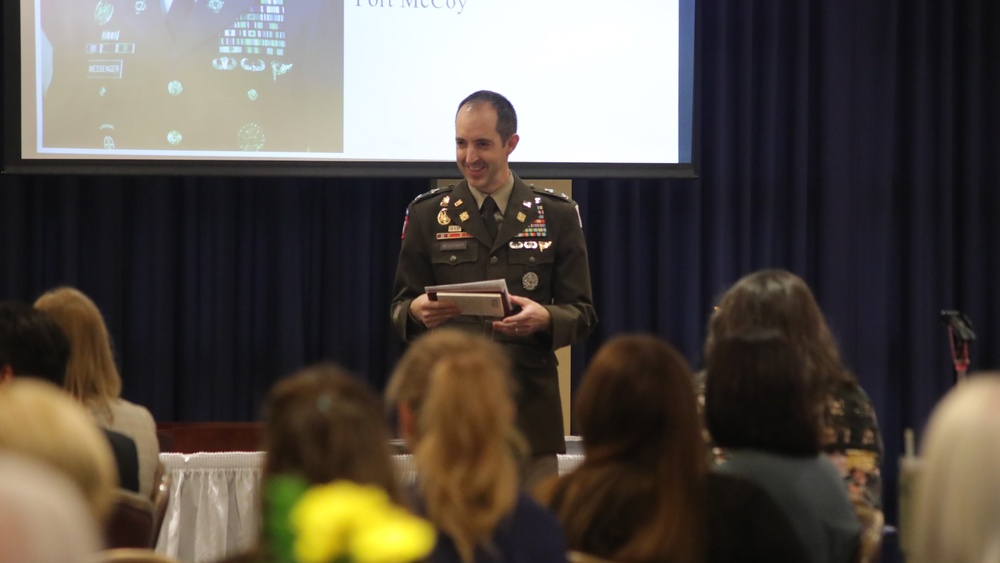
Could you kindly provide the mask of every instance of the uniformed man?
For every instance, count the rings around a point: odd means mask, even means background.
[[[515,111],[509,100],[494,92],[478,91],[461,102],[456,117],[456,162],[465,179],[459,184],[421,194],[408,206],[390,313],[395,327],[404,340],[411,340],[429,329],[447,325],[483,333],[500,342],[511,356],[518,385],[518,425],[531,447],[532,459],[525,465],[524,484],[530,485],[557,473],[557,454],[565,451],[555,350],[587,337],[597,322],[592,297],[587,250],[577,205],[566,196],[530,186],[511,172],[507,160],[519,141]],[[499,320],[462,315],[456,304],[443,300],[430,300],[425,291],[426,286],[489,280],[505,279],[516,312]]]
[[[42,140],[43,147],[93,149],[226,151],[343,152],[343,1],[299,2],[284,0],[41,0],[41,26],[52,47],[51,76],[43,95]]]

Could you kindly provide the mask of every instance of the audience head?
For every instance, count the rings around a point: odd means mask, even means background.
[[[740,279],[725,292],[710,320],[705,345],[705,359],[712,355],[712,349],[721,338],[754,330],[776,330],[802,355],[806,368],[805,373],[817,401],[829,390],[840,384],[854,383],[854,379],[843,367],[837,345],[811,290],[801,278],[786,270],[766,269],[749,274]]]
[[[47,292],[37,299],[34,307],[50,315],[67,335],[71,348],[64,386],[73,396],[85,403],[104,408],[112,400],[120,397],[122,384],[115,361],[109,334],[102,315],[92,300],[76,288],[60,287]]]
[[[608,457],[653,465],[663,463],[695,469],[704,461],[704,444],[700,436],[700,421],[692,385],[693,375],[687,362],[679,352],[662,339],[649,335],[634,334],[615,337],[601,347],[588,365],[576,399],[576,413],[587,457],[598,458]]]
[[[706,361],[705,419],[707,427],[717,445],[730,448],[747,448],[794,456],[814,456],[820,452],[818,421],[804,374],[804,364],[799,353],[779,332],[772,330],[758,330],[721,338],[715,342]]]
[[[666,554],[673,554],[680,561],[696,560],[702,548],[700,518],[707,464],[691,369],[681,354],[667,342],[653,335],[625,334],[606,341],[588,365],[576,399],[576,411],[586,454],[584,463],[560,484],[573,500],[559,508],[559,516],[564,525],[570,547],[586,545],[588,535],[603,512],[628,513],[627,519],[634,519],[639,510],[647,511],[615,555],[614,560],[635,561],[665,560]]]
[[[101,547],[98,524],[80,492],[64,475],[38,461],[5,451],[0,454],[0,563],[81,563],[95,561],[94,556]]]
[[[908,549],[907,558],[917,563],[977,563],[1000,560],[1000,487],[997,477],[1000,472],[1000,372],[971,375],[947,394],[933,411],[922,441],[921,460],[914,499],[913,530],[906,530]]]
[[[263,408],[265,461],[264,476],[268,477],[281,474],[299,476],[311,484],[321,484],[341,479],[381,487],[395,500],[400,499],[389,440],[389,432],[384,420],[381,400],[365,384],[338,366],[331,364],[321,364],[308,367],[277,382],[268,393]]]
[[[117,483],[115,464],[108,442],[84,408],[60,389],[49,383],[31,378],[17,378],[0,388],[0,450],[11,451],[44,463],[59,470],[78,486],[93,514],[101,523],[109,513]]]
[[[403,433],[414,452],[414,458],[419,474],[419,488],[430,521],[450,535],[464,560],[470,560],[475,547],[488,541],[499,520],[513,509],[518,489],[518,468],[514,451],[520,440],[514,427],[515,407],[511,393],[510,365],[500,346],[483,337],[448,329],[439,329],[425,334],[414,342],[401,359],[390,380],[387,391],[390,399],[398,405]]]
[[[70,344],[65,334],[52,318],[45,313],[34,309],[28,304],[12,301],[0,302],[0,383],[10,379],[14,376],[31,376],[47,380],[61,387],[64,381],[67,363],[70,353]]]
[[[456,354],[463,354],[470,350],[487,355],[499,371],[509,374],[511,369],[509,360],[500,348],[493,345],[487,340],[456,329],[439,329],[423,336],[410,346],[398,362],[386,388],[386,394],[389,404],[402,411],[399,417],[400,435],[409,442],[416,442],[420,429],[417,417],[422,410],[431,385],[431,374],[434,367],[441,359]],[[508,375],[504,377],[509,388],[502,394],[508,398],[514,391],[514,380]]]

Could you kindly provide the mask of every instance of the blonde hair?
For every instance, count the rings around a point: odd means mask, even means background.
[[[388,396],[397,403],[406,403],[418,415],[414,459],[419,475],[418,486],[430,520],[452,538],[463,561],[473,561],[476,547],[491,548],[489,541],[500,520],[512,511],[518,494],[518,470],[514,445],[522,441],[514,429],[515,407],[511,394],[509,362],[499,346],[481,337],[441,328],[418,339],[402,358],[389,383]]]
[[[112,451],[106,439],[83,407],[55,386],[47,382],[30,378],[17,378],[0,387],[0,449],[12,451],[42,462],[59,470],[77,485],[94,515],[103,523],[110,511],[117,482],[117,476]]]
[[[63,387],[83,403],[111,417],[110,403],[121,396],[122,382],[115,361],[110,337],[101,312],[91,299],[79,290],[69,287],[61,287],[49,291],[37,298],[34,307],[49,314],[63,330],[70,342],[70,354]]]
[[[933,411],[925,433],[914,501],[913,530],[907,532],[910,548],[908,558],[915,563],[945,562],[954,563],[983,563],[1000,561],[1000,485],[996,479],[1000,469],[1000,372],[972,376],[949,392]]]

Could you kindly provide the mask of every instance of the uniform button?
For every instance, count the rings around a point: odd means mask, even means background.
[[[536,260],[535,257],[529,257],[529,263],[535,263]]]
[[[170,95],[174,96],[178,96],[182,93],[183,89],[181,82],[174,80],[169,83],[167,88]]]
[[[496,265],[499,261],[498,257],[494,256],[492,258],[491,256],[490,263],[492,265]]]
[[[453,255],[451,257],[450,255],[449,261],[453,263],[457,261],[457,256]]]

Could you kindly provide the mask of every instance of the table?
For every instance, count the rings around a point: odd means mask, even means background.
[[[256,541],[259,522],[258,492],[265,452],[206,452],[193,454],[161,453],[160,459],[173,479],[167,509],[155,550],[185,563],[212,563],[224,557],[250,548]],[[403,483],[411,483],[415,477],[411,455],[401,454],[393,457]],[[560,475],[571,471],[584,460],[582,454],[574,453],[558,457]]]

